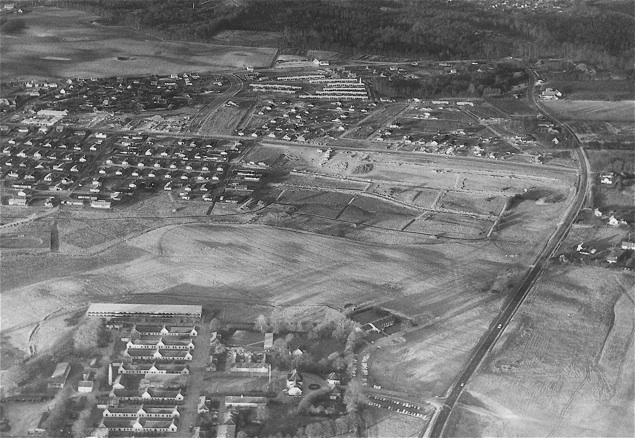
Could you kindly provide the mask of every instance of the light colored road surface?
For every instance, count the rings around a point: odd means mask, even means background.
[[[568,233],[573,222],[585,204],[589,184],[587,162],[585,155],[575,134],[565,125],[561,124],[576,141],[580,168],[578,174],[578,182],[574,199],[554,232],[534,263],[527,272],[522,282],[496,319],[481,339],[470,360],[448,392],[444,400],[444,405],[434,422],[429,425],[431,432],[425,431],[433,437],[441,437],[444,432],[444,428],[454,406],[472,375],[480,365],[489,351],[496,342],[543,272],[547,265],[548,259],[555,254]],[[535,99],[532,92],[535,78],[532,71],[528,91],[532,94],[531,101],[543,114],[556,123],[560,124],[558,121],[536,104]]]
[[[229,99],[230,99],[241,91],[243,87],[243,83],[241,79],[233,73],[229,73],[224,76],[230,81],[230,87],[202,109],[193,119],[190,123],[189,132],[199,134],[203,132],[205,126],[214,115],[219,108],[227,103]]]
[[[197,415],[197,408],[201,394],[201,389],[204,378],[206,374],[206,366],[210,351],[209,338],[210,340],[210,330],[208,324],[202,323],[198,335],[194,340],[195,348],[193,354],[193,359],[190,365],[190,375],[187,382],[187,394],[184,402],[181,407],[181,414],[178,432],[171,436],[175,438],[187,438],[191,437],[190,426],[196,426]]]

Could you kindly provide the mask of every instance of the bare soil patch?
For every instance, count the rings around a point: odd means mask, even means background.
[[[51,8],[35,8],[33,12],[23,15],[27,28],[24,35],[4,39],[0,51],[3,61],[1,77],[5,79],[48,77],[100,77],[148,74],[168,74],[195,71],[209,71],[250,66],[255,67],[268,67],[276,53],[276,49],[162,41],[120,26],[98,26],[91,23],[99,17],[85,13]]]

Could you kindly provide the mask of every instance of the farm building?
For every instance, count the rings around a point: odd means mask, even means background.
[[[351,315],[351,319],[361,324],[362,326],[362,330],[369,331],[376,331],[378,332],[395,324],[396,320],[395,316],[391,314],[391,313],[381,309],[372,308],[358,311]]]
[[[88,393],[92,392],[93,388],[93,383],[95,383],[91,380],[83,380],[78,383],[78,392],[83,393]]]
[[[198,305],[183,305],[161,304],[135,304],[113,303],[94,303],[89,306],[86,316],[101,317],[152,317],[163,318],[186,317],[193,317],[200,318],[202,315],[202,306]]]
[[[600,175],[600,180],[601,184],[612,185],[614,182],[615,177],[615,173],[613,172],[602,172]]]
[[[8,205],[15,206],[27,206],[29,201],[28,198],[10,198],[8,201]]]
[[[264,345],[264,349],[267,350],[269,350],[273,348],[274,335],[270,332],[266,333],[265,334]]]
[[[616,264],[624,259],[624,258],[626,254],[625,250],[621,249],[622,248],[618,249],[613,248],[610,252],[608,256],[606,257],[606,261],[610,264]]]
[[[56,367],[52,375],[49,380],[48,385],[48,389],[59,389],[63,388],[65,384],[71,369],[70,363],[66,362],[60,362]]]

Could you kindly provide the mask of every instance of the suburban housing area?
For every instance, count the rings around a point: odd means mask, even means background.
[[[596,4],[470,1],[431,3],[426,14],[412,2],[351,0],[346,2],[223,1],[165,2],[80,1],[0,2],[3,68],[0,75],[0,250],[2,254],[0,326],[0,434],[9,437],[267,437],[632,436],[635,236],[635,101],[632,65],[624,61],[630,44],[610,45],[632,20],[620,0]],[[572,37],[587,16],[595,20],[585,36]]]

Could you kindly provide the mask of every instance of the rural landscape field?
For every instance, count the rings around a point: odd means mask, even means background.
[[[0,81],[0,254],[0,429],[2,436],[81,437],[165,436],[177,438],[230,437],[304,437],[633,436],[633,356],[635,180],[635,97],[626,85],[633,73],[625,66],[626,45],[612,46],[600,58],[591,57],[593,34],[574,48],[563,31],[542,57],[528,38],[546,39],[542,23],[529,32],[518,4],[504,6],[518,15],[514,29],[502,20],[491,30],[483,12],[502,13],[486,1],[464,3],[476,15],[468,19],[452,5],[431,5],[430,15],[441,13],[474,31],[470,57],[453,43],[454,31],[439,22],[438,34],[427,33],[423,14],[412,30],[387,30],[381,43],[373,29],[364,41],[353,31],[345,42],[344,21],[354,28],[380,18],[410,23],[419,8],[399,2],[344,2],[341,6],[274,1],[265,9],[259,1],[174,3],[73,0],[46,5],[0,2]],[[605,45],[628,32],[623,12],[608,9],[595,17],[614,17],[614,28],[598,41]],[[562,9],[571,24],[587,12],[564,5],[534,4],[536,17]],[[332,38],[308,19],[331,22]],[[504,32],[522,40],[510,46]]]

